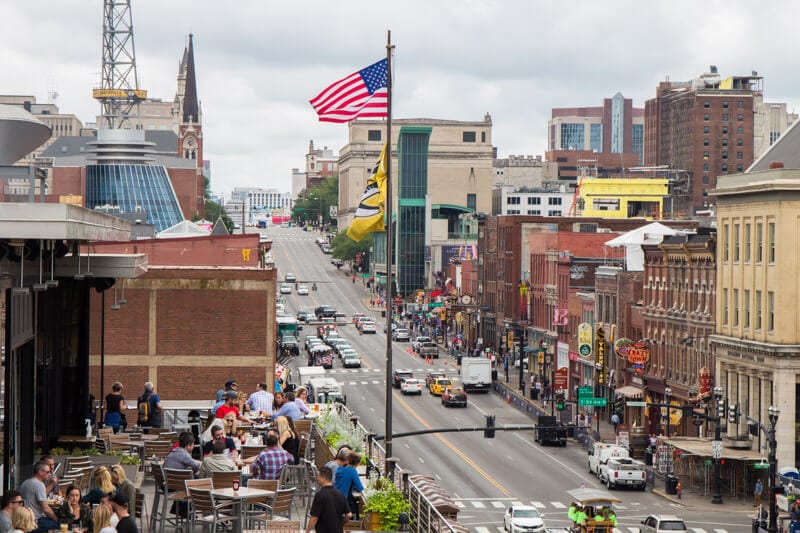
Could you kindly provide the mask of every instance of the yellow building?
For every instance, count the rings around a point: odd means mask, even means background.
[[[651,220],[658,220],[669,217],[664,217],[664,202],[668,195],[668,180],[664,178],[584,178],[580,184],[577,214],[586,217],[617,218],[643,218]]]
[[[800,169],[776,169],[719,177],[714,194],[717,199],[717,222],[718,234],[717,265],[716,334],[709,338],[716,360],[716,381],[729,403],[738,405],[740,412],[768,425],[768,408],[774,404],[781,411],[776,428],[779,465],[794,465],[800,448],[798,441],[796,397],[800,391],[800,264],[798,257],[800,237]],[[729,437],[741,437],[747,434],[746,420],[741,417],[738,424],[728,424]]]

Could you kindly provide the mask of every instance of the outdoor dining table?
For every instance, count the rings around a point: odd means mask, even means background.
[[[233,533],[242,533],[243,529],[242,504],[245,500],[255,498],[272,498],[276,495],[274,491],[244,487],[240,487],[235,493],[232,487],[227,488],[213,489],[212,494],[216,500],[231,500],[234,505],[234,514],[239,517]]]

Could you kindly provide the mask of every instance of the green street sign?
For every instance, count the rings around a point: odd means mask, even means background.
[[[705,466],[711,466],[712,462],[710,459],[706,459],[705,462]]]
[[[647,403],[644,401],[627,401],[625,406],[632,407],[646,407]]]
[[[586,397],[590,397],[593,396],[593,387],[589,386],[581,386],[583,387],[578,387],[578,398]]]
[[[589,397],[585,397],[583,398],[579,398],[578,402],[579,406],[593,406],[602,407],[607,406],[607,398]]]
[[[769,463],[754,463],[753,468],[756,470],[764,470],[769,469]]]

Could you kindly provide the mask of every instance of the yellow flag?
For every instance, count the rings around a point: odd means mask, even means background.
[[[375,169],[372,176],[368,180],[353,221],[347,230],[347,236],[356,242],[360,241],[369,233],[384,230],[384,212],[386,197],[386,191],[387,167],[389,159],[386,143],[381,152]]]

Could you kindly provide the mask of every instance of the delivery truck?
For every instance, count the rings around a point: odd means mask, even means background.
[[[461,363],[461,381],[466,392],[488,392],[491,387],[491,363],[490,359],[482,357],[463,357]]]

